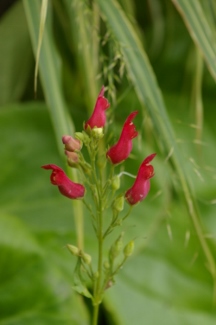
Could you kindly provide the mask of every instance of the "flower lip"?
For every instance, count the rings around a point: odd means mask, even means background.
[[[136,130],[135,126],[132,121],[133,121],[133,120],[136,116],[138,113],[138,111],[135,111],[131,113],[127,118],[124,124],[124,127],[122,128],[127,128],[127,132],[129,132],[130,136],[131,139],[135,138],[138,134],[138,132]]]
[[[146,165],[150,163],[156,155],[156,153],[154,153],[148,156],[144,159],[143,164],[147,164]]]

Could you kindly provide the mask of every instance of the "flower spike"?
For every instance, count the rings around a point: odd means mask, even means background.
[[[94,110],[91,116],[87,122],[85,124],[85,128],[86,130],[88,126],[89,127],[92,129],[95,127],[99,128],[103,128],[106,122],[106,117],[105,110],[109,108],[110,105],[108,101],[104,96],[104,86],[102,86],[102,88],[99,94],[95,105]]]
[[[81,198],[84,196],[85,192],[85,188],[82,184],[72,182],[67,176],[61,168],[53,164],[49,164],[47,165],[41,166],[41,168],[49,170],[49,169],[53,171],[50,177],[51,182],[53,185],[57,185],[61,194],[71,199],[76,199]]]
[[[154,168],[153,166],[149,164],[153,159],[155,157],[156,153],[154,153],[145,158],[139,169],[136,179],[133,185],[130,189],[128,189],[125,195],[125,197],[127,201],[130,205],[133,205],[143,200],[147,195],[150,189],[150,180],[154,175]]]
[[[127,159],[132,149],[132,139],[136,137],[139,134],[136,130],[135,126],[132,121],[138,113],[138,111],[133,111],[127,118],[125,122],[119,139],[117,143],[110,148],[107,152],[107,156],[113,164],[117,164]]]

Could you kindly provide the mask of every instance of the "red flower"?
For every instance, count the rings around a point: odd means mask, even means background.
[[[107,155],[113,164],[117,164],[127,159],[132,149],[132,139],[136,137],[138,134],[132,121],[138,113],[138,111],[133,111],[127,118],[125,122],[119,139],[117,143],[108,150],[106,155]]]
[[[99,128],[104,127],[104,126],[106,122],[106,116],[105,111],[110,105],[107,99],[103,96],[104,94],[104,86],[102,86],[102,88],[98,96],[94,110],[91,117],[89,119],[85,124],[85,128],[86,130],[88,126],[92,129],[95,127]]]
[[[154,156],[155,158],[156,153],[149,155],[143,162],[140,167],[135,181],[133,185],[130,189],[128,189],[125,195],[125,197],[127,201],[130,205],[133,205],[143,200],[147,195],[150,189],[150,180],[154,175],[154,170],[153,166],[148,164],[153,160]]]
[[[52,173],[50,177],[51,183],[58,186],[60,192],[65,196],[71,199],[75,199],[84,197],[85,192],[85,188],[83,185],[76,183],[72,182],[67,176],[61,168],[53,164],[47,164],[49,165],[40,166],[43,168],[48,170],[51,169]]]

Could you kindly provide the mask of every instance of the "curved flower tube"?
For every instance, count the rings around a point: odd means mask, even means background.
[[[41,166],[41,168],[49,170],[49,169],[53,171],[50,177],[51,182],[53,185],[57,185],[61,194],[71,199],[76,199],[81,198],[84,196],[85,192],[85,187],[82,185],[78,183],[74,183],[74,182],[70,180],[61,168],[53,164],[49,164],[47,165]]]
[[[127,159],[132,149],[132,139],[136,137],[138,134],[132,121],[138,113],[138,111],[133,111],[127,118],[123,126],[123,128],[119,139],[117,143],[110,148],[107,152],[107,156],[113,164],[117,164]]]
[[[109,108],[110,105],[108,101],[104,96],[104,86],[102,86],[102,88],[99,94],[95,105],[94,110],[91,116],[87,122],[85,124],[85,128],[86,130],[88,126],[89,127],[92,129],[95,127],[100,128],[104,127],[104,126],[106,122],[106,117],[105,110]]]
[[[143,162],[140,167],[135,181],[132,187],[126,191],[125,195],[126,201],[131,205],[133,205],[143,200],[147,195],[150,189],[150,180],[154,175],[154,168],[153,166],[149,164],[153,159],[155,157],[156,153],[149,155]]]

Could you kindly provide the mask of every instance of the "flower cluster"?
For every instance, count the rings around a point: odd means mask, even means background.
[[[102,87],[97,99],[94,110],[90,118],[84,123],[83,132],[75,132],[75,137],[66,134],[62,138],[67,162],[70,167],[77,168],[80,173],[83,184],[72,182],[61,168],[53,164],[44,165],[42,168],[52,171],[50,178],[52,184],[58,187],[60,193],[70,199],[81,199],[89,213],[98,243],[97,269],[95,270],[91,255],[85,252],[82,245],[76,246],[68,244],[66,246],[71,254],[76,257],[77,261],[74,273],[74,284],[73,288],[80,294],[92,299],[92,303],[94,307],[94,313],[95,325],[97,317],[99,305],[102,301],[103,296],[105,291],[115,283],[115,276],[133,252],[134,246],[134,241],[132,240],[125,244],[123,243],[124,232],[121,232],[113,243],[112,243],[105,256],[104,241],[109,234],[113,231],[115,227],[121,226],[123,222],[129,215],[133,206],[143,200],[147,195],[150,189],[150,180],[154,175],[154,169],[151,163],[156,154],[154,153],[145,158],[139,168],[134,184],[124,193],[120,193],[120,174],[115,174],[115,167],[126,160],[129,156],[133,147],[133,141],[138,135],[134,122],[139,111],[132,112],[126,119],[119,137],[118,141],[108,148],[105,152],[101,152],[101,147],[100,142],[104,135],[104,127],[106,123],[106,111],[110,105],[108,101],[104,96],[104,87]],[[125,200],[129,205],[126,213],[123,212]],[[88,195],[85,196],[87,189],[91,196],[91,202]],[[108,177],[106,177],[105,167],[107,167]],[[92,290],[88,290],[90,280]],[[104,217],[107,213],[106,223]],[[83,145],[86,150],[82,150]]]
[[[83,133],[77,132],[77,139],[67,135],[62,136],[62,141],[65,146],[65,152],[69,166],[74,167],[80,166],[85,172],[88,165],[81,154],[81,150],[83,143],[88,146],[91,137],[100,139],[103,135],[103,129],[106,123],[106,116],[105,112],[109,107],[110,105],[108,101],[104,96],[104,86],[103,86],[98,96],[92,115],[84,125],[84,129]],[[128,158],[132,150],[133,145],[132,140],[137,137],[138,133],[133,122],[134,119],[138,113],[138,111],[133,111],[127,118],[123,126],[119,139],[114,145],[110,147],[106,153],[107,160],[113,165],[120,164]],[[143,200],[147,195],[150,189],[150,180],[154,175],[154,169],[150,162],[152,161],[156,154],[154,153],[145,158],[140,167],[135,181],[132,187],[127,190],[124,196],[129,205],[133,205]],[[61,194],[71,199],[76,199],[83,198],[85,194],[85,188],[82,184],[76,183],[69,179],[61,168],[53,164],[43,165],[41,168],[53,170],[50,178],[53,185],[57,185]],[[91,173],[91,168],[89,168],[89,172]],[[96,145],[94,149],[97,151]]]

